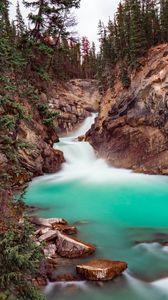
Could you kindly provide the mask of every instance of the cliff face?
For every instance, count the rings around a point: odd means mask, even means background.
[[[93,111],[98,110],[100,98],[95,80],[77,80],[72,80],[66,83],[49,85],[47,89],[39,95],[39,90],[35,91],[28,97],[21,98],[20,95],[25,94],[25,88],[23,85],[15,94],[10,97],[10,105],[2,107],[0,111],[0,117],[8,121],[12,120],[18,116],[15,107],[22,108],[23,112],[22,118],[15,122],[14,127],[6,129],[1,126],[0,131],[0,189],[6,187],[18,186],[30,180],[33,176],[37,176],[46,173],[51,173],[59,171],[64,160],[63,154],[61,151],[53,149],[53,144],[59,141],[58,135],[67,133],[76,127]],[[50,120],[55,112],[59,114],[51,125]]]
[[[25,120],[18,120],[15,125],[15,128],[8,131],[8,132],[2,127],[0,131],[1,135],[0,146],[0,189],[16,187],[25,183],[35,176],[41,175],[45,173],[50,173],[58,171],[61,167],[61,165],[64,161],[63,153],[52,148],[54,142],[58,141],[57,133],[53,126],[46,126],[43,119],[38,110],[37,105],[30,103],[29,99],[24,99],[23,105],[24,113],[26,117]],[[13,102],[10,102],[10,106],[6,115],[9,119],[17,117],[14,111],[10,111],[10,108]],[[20,105],[19,97],[15,97],[14,104]],[[1,111],[0,117],[3,118],[3,108]]]
[[[141,172],[155,174],[168,174],[168,45],[164,44],[150,50],[146,56],[140,62],[140,69],[131,74],[131,84],[128,89],[124,89],[121,82],[118,77],[115,81],[113,89],[106,92],[100,107],[100,112],[96,122],[88,133],[87,138],[93,146],[98,152],[100,156],[106,158],[110,164],[116,167],[130,168],[136,171]]]
[[[61,134],[68,133],[80,124],[84,119],[90,115],[90,112],[97,111],[100,103],[101,96],[98,91],[97,84],[97,80],[91,80],[75,79],[67,82],[63,84],[56,84],[51,87],[46,94],[42,93],[41,98],[47,99],[47,101],[51,110],[59,113],[59,115],[55,122],[55,127],[57,128],[57,132]]]

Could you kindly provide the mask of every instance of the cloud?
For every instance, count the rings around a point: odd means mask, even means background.
[[[106,25],[110,17],[112,19],[117,8],[119,1],[120,0],[82,0],[80,9],[76,11],[76,13],[78,24],[77,29],[79,33],[80,36],[87,36],[90,41],[94,41],[97,45],[97,29],[99,20],[103,21]]]

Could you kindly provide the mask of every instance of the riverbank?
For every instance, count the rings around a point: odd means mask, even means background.
[[[91,260],[87,263],[81,264],[79,262],[83,257],[87,257],[93,254],[96,250],[95,246],[82,241],[77,238],[77,230],[76,226],[70,226],[64,219],[58,218],[51,218],[49,219],[39,218],[35,216],[30,218],[30,222],[36,226],[36,230],[34,234],[33,239],[35,243],[43,248],[43,252],[45,257],[45,273],[43,276],[39,276],[35,278],[34,282],[36,285],[43,286],[48,285],[48,282],[69,281],[80,281],[85,279],[95,281],[106,281],[111,280],[116,277],[122,274],[122,272],[126,270],[127,266],[126,262],[119,262],[107,260]],[[59,272],[59,268],[64,264],[70,265],[72,259],[78,259],[78,264],[76,267],[77,274],[75,275],[72,273],[59,274],[55,275],[55,271]]]
[[[166,234],[168,226],[167,219],[167,178],[160,176],[152,176],[134,173],[128,170],[116,169],[108,166],[104,160],[97,158],[92,147],[86,141],[79,142],[76,138],[79,134],[84,134],[95,120],[88,118],[80,129],[75,134],[62,138],[57,146],[64,154],[66,162],[60,172],[35,179],[28,188],[25,199],[27,204],[42,207],[37,216],[47,219],[61,216],[73,226],[77,226],[79,239],[90,244],[96,245],[96,250],[92,257],[78,259],[67,259],[61,262],[60,268],[54,271],[58,281],[49,284],[44,290],[46,297],[50,300],[57,296],[59,300],[66,299],[81,300],[89,298],[110,300],[112,296],[116,300],[122,300],[124,294],[125,300],[144,299],[151,298],[155,300],[161,300],[165,292],[157,287],[157,281],[167,277],[167,255],[165,243],[167,238]],[[114,261],[122,260],[128,263],[129,269],[121,276],[108,283],[98,284],[85,281],[72,281],[72,274],[76,279],[76,266],[93,258]],[[162,236],[163,244],[159,244],[158,236]],[[64,274],[71,281],[65,282]],[[155,243],[148,244],[148,240]],[[140,239],[140,244],[135,243]],[[140,289],[142,293],[138,294]]]

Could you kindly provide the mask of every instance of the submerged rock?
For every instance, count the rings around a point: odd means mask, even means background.
[[[85,264],[79,265],[77,265],[76,269],[78,274],[82,275],[85,279],[89,280],[98,281],[106,281],[111,280],[115,277],[121,275],[127,268],[127,263],[125,262],[116,261],[104,260],[93,260]]]
[[[85,256],[90,255],[95,252],[96,248],[94,245],[88,244],[77,239],[73,237],[66,236],[66,235],[60,232],[58,232],[58,236],[56,241],[57,251],[58,254],[63,257],[72,258],[82,257]]]

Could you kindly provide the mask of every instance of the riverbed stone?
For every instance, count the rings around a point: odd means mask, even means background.
[[[41,226],[53,228],[52,227],[57,224],[61,224],[66,225],[67,223],[67,221],[62,218],[52,218],[48,219],[40,218],[36,216],[32,216],[34,217],[31,217],[31,222],[36,225]]]
[[[74,237],[70,237],[60,232],[58,232],[58,234],[56,242],[57,252],[60,256],[68,258],[72,258],[83,257],[89,255],[90,255],[95,252],[96,248],[94,245],[88,244],[82,241],[81,241]]]
[[[76,269],[78,274],[79,274],[84,278],[88,280],[97,281],[107,281],[111,280],[117,276],[121,275],[127,268],[127,263],[125,262],[120,261],[102,260],[93,260],[81,265],[77,265]]]
[[[55,224],[51,227],[54,229],[64,233],[68,235],[77,234],[77,232],[78,232],[76,227],[74,226],[65,225],[59,224]]]
[[[40,241],[38,242],[45,242],[53,240],[57,237],[57,231],[53,230],[50,230],[40,236],[38,240]]]

